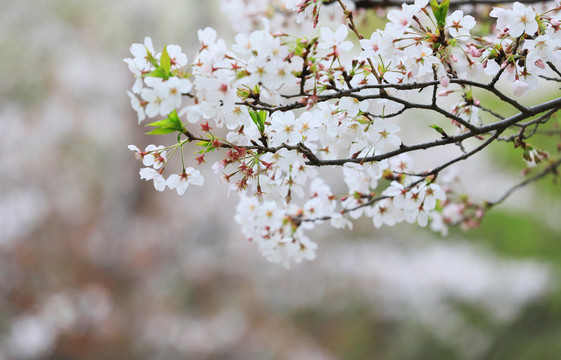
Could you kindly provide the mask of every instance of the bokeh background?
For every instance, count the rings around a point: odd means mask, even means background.
[[[123,61],[131,44],[151,35],[157,49],[168,43],[180,44],[191,59],[197,49],[196,30],[210,25],[225,30],[229,28],[217,1],[175,0],[152,1],[2,0],[0,16],[0,205],[0,359],[272,359],[324,360],[345,359],[419,360],[430,359],[561,359],[561,207],[559,187],[548,180],[527,188],[490,213],[479,229],[466,233],[453,229],[447,238],[410,225],[375,230],[370,222],[357,222],[352,233],[320,228],[312,237],[319,244],[318,259],[286,270],[263,260],[254,245],[245,240],[233,219],[236,196],[227,197],[227,189],[209,174],[203,191],[189,191],[183,198],[171,191],[160,193],[137,176],[139,166],[126,146],[133,143],[142,147],[155,141],[143,134],[125,92],[134,82]],[[482,200],[491,198],[518,181],[523,164],[519,153],[499,149],[466,162],[462,175],[466,187]]]

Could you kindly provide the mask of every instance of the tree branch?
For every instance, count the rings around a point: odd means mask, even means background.
[[[552,163],[542,171],[535,175],[512,187],[503,194],[499,199],[494,202],[485,202],[485,208],[487,209],[491,208],[505,201],[512,193],[521,188],[539,180],[551,173],[559,175],[558,168],[561,164],[561,159],[559,159]]]

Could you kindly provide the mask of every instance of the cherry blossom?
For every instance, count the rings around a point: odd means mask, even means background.
[[[168,114],[173,108],[172,103],[169,103],[168,99],[170,94],[170,89],[162,85],[158,85],[153,89],[148,88],[144,88],[141,93],[142,99],[148,102],[147,103],[145,110],[145,112],[148,117],[155,117],[156,115],[160,115],[164,116]]]
[[[271,145],[277,146],[283,143],[291,144],[295,144],[302,140],[302,134],[298,130],[296,126],[295,120],[295,116],[293,112],[290,111],[285,113],[278,112],[274,113],[271,119],[271,126],[268,128],[271,133]]]
[[[500,8],[495,8],[491,11],[490,16],[498,18],[497,25],[501,28],[509,28],[509,35],[513,37],[518,37],[525,33],[531,35],[533,35],[538,29],[538,24],[536,20],[536,12],[530,7],[528,7],[518,2],[514,2],[512,10],[507,10]]]
[[[145,179],[146,181],[153,180],[153,182],[155,189],[159,191],[163,191],[165,189],[166,185],[166,181],[162,175],[161,172],[153,168],[142,168],[139,172],[141,179]]]
[[[334,52],[340,52],[338,51],[347,52],[352,49],[353,45],[351,41],[344,41],[347,37],[348,33],[347,27],[343,24],[338,27],[334,33],[329,27],[322,27],[321,32],[321,40],[318,46],[319,48],[328,49],[332,48]]]
[[[139,125],[146,117],[145,113],[140,101],[138,99],[131,91],[127,91],[127,95],[128,95],[130,99],[131,107],[137,112],[138,120]]]
[[[450,16],[446,18],[446,26],[448,30],[451,37],[456,38],[462,36],[470,36],[470,30],[474,27],[476,23],[474,18],[468,15],[464,16],[463,10],[455,10]]]
[[[204,184],[204,179],[202,175],[200,175],[200,171],[195,169],[191,167],[187,167],[180,175],[174,174],[170,175],[166,181],[166,185],[171,189],[175,189],[179,195],[183,195],[187,189],[190,184],[201,186]]]
[[[145,37],[144,44],[134,43],[136,44],[131,45],[130,50],[131,53],[134,57],[134,59],[124,59],[128,64],[133,63],[136,68],[140,70],[148,70],[151,66],[150,56],[154,56],[154,48],[150,37]]]
[[[288,267],[293,263],[316,258],[317,244],[307,235],[321,223],[337,228],[352,228],[352,220],[367,216],[376,228],[408,221],[444,234],[449,226],[476,227],[489,204],[480,206],[460,195],[444,174],[453,165],[486,148],[491,142],[502,141],[524,150],[523,159],[531,166],[540,167],[550,155],[525,142],[561,107],[559,99],[532,106],[517,100],[547,81],[559,81],[561,39],[558,9],[542,10],[515,2],[510,9],[495,6],[489,15],[496,23],[485,36],[475,35],[477,10],[466,8],[449,12],[421,0],[388,11],[386,27],[363,34],[354,19],[359,16],[352,1],[337,1],[330,4],[314,0],[283,0],[283,12],[276,13],[263,4],[253,7],[254,14],[230,14],[238,19],[246,15],[253,20],[242,24],[246,31],[233,35],[235,42],[230,45],[210,27],[198,31],[199,49],[187,58],[178,45],[168,45],[157,54],[149,37],[141,44],[131,45],[132,58],[124,59],[135,81],[128,96],[139,123],[151,117],[152,134],[177,140],[172,145],[148,145],[143,152],[135,144],[128,147],[143,164],[140,179],[153,180],[158,191],[168,188],[183,196],[190,184],[201,186],[205,183],[199,169],[209,165],[230,192],[240,193],[235,218],[244,234],[269,261]],[[441,164],[430,168],[415,165],[408,154],[434,148],[444,150],[432,160]],[[491,98],[510,106],[517,115],[506,117],[493,107]],[[297,37],[280,27],[309,18],[311,26],[296,25]],[[238,2],[226,8],[249,8],[248,2]],[[555,162],[544,174],[554,174],[560,162]],[[174,169],[173,156],[180,158],[182,167]],[[454,149],[462,153],[450,161]],[[353,40],[359,42],[361,49],[353,49]]]

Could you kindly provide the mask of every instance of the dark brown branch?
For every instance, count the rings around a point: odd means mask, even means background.
[[[544,79],[548,81],[561,82],[561,79],[559,78],[555,78],[549,77],[542,75],[538,75],[539,77]]]
[[[468,152],[466,152],[460,156],[449,161],[441,165],[426,173],[412,174],[407,174],[413,176],[420,176],[424,178],[429,176],[436,175],[448,167],[458,162],[466,159],[470,157],[479,152],[492,143],[496,140],[503,130],[497,130],[493,135],[482,144],[474,149]]]
[[[552,70],[553,71],[559,76],[561,77],[561,72],[555,67],[553,63],[549,62],[547,62],[548,65]]]
[[[492,110],[482,106],[483,105],[478,104],[474,104],[474,106],[480,109],[485,112],[489,113],[490,114],[496,118],[501,119],[501,120],[505,118],[504,117],[497,113]]]
[[[488,209],[493,207],[505,201],[512,193],[521,188],[539,180],[552,173],[558,175],[558,169],[561,164],[561,159],[556,160],[558,161],[553,162],[542,171],[535,175],[512,187],[502,195],[499,199],[494,202],[486,202],[484,206]]]
[[[476,130],[434,141],[408,146],[403,144],[399,149],[378,155],[366,157],[359,157],[351,159],[320,160],[318,163],[310,165],[323,166],[329,165],[334,166],[341,166],[348,162],[360,163],[367,162],[376,162],[396,156],[400,154],[417,150],[423,150],[439,146],[456,143],[475,136],[498,130],[503,130],[513,125],[530,117],[550,110],[554,112],[561,109],[561,97],[553,100],[528,108],[526,113],[520,113],[500,121],[478,127]]]

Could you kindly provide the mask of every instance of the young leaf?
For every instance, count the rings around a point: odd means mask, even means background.
[[[202,154],[214,151],[216,149],[212,144],[210,141],[201,141],[196,144],[196,145],[204,147],[205,148],[198,151],[196,152]]]
[[[168,114],[168,119],[173,122],[181,128],[183,127],[178,115],[175,109],[173,111]]]
[[[146,125],[146,126],[150,126],[157,127],[161,129],[167,129],[172,131],[166,132],[167,133],[176,131],[183,132],[184,128],[177,114],[176,110],[174,110],[168,114],[168,118],[157,121]],[[154,131],[159,129],[155,129]]]
[[[169,73],[169,72],[171,68],[171,60],[167,51],[167,46],[165,46],[162,52],[160,60],[160,67],[166,72],[164,73]]]
[[[152,65],[153,65],[156,69],[159,65],[157,61],[147,48],[146,47],[147,55],[148,59]]]
[[[146,75],[146,76],[157,77],[165,79],[168,79],[169,77],[169,72],[167,72],[161,67],[159,67],[157,68]]]
[[[445,138],[447,138],[449,137],[446,133],[440,126],[436,125],[430,125],[430,127],[437,131],[439,133]]]
[[[260,110],[258,114],[259,120],[260,125],[264,128],[265,121],[267,116],[267,112],[264,110]]]
[[[259,112],[253,111],[249,111],[250,116],[252,120],[256,125],[261,134],[262,132],[263,134],[265,127],[265,122],[267,114],[265,110],[260,110]]]
[[[147,133],[147,134],[152,135],[162,135],[172,133],[176,131],[176,130],[169,128],[165,128],[159,127]]]
[[[437,21],[438,26],[441,30],[445,27],[446,23],[446,18],[448,11],[450,3],[450,0],[443,0],[440,4],[435,0],[430,0],[430,4],[434,15]]]
[[[174,123],[168,119],[164,119],[162,120],[157,121],[147,124],[146,125],[146,126],[150,126],[168,128],[172,128],[174,127]]]

